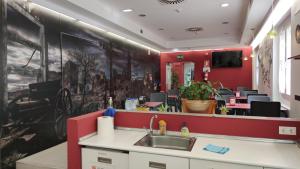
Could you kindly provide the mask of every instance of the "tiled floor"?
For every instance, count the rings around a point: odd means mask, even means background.
[[[27,157],[16,162],[16,169],[67,169],[67,143],[65,142],[54,147],[47,149],[43,151]]]

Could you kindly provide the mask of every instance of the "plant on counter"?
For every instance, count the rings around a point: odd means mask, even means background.
[[[224,105],[220,107],[219,110],[220,110],[222,115],[227,115],[227,114],[229,111],[229,109],[225,106]]]
[[[179,78],[177,73],[173,71],[172,73],[171,80],[171,88],[173,89],[177,89],[178,87],[179,82]]]
[[[212,85],[210,82],[194,82],[189,86],[181,86],[180,89],[180,93],[182,98],[185,98],[189,100],[211,100],[215,95],[219,95],[217,93],[217,91]]]
[[[181,86],[180,89],[180,93],[182,100],[182,108],[184,112],[197,113],[210,113],[208,114],[214,113],[216,103],[214,99],[215,96],[218,95],[217,91],[209,81],[207,82],[194,82],[189,86]]]
[[[159,112],[167,112],[169,107],[166,103],[166,105],[162,104],[158,109]]]

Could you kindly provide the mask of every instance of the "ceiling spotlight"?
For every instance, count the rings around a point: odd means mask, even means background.
[[[224,3],[220,5],[222,6],[220,7],[223,7],[224,8],[229,6],[229,3]]]
[[[146,17],[146,14],[140,14],[137,16],[142,17]]]
[[[175,9],[176,14],[177,13],[181,13],[181,9]]]
[[[128,13],[134,11],[131,9],[123,9],[122,12]]]
[[[204,28],[200,27],[196,26],[198,27],[190,27],[185,29],[185,31],[189,32],[193,32],[197,33],[198,32],[203,31],[203,29]]]

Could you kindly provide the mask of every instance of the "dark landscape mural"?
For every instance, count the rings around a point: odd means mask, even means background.
[[[7,80],[6,84],[7,100],[0,100],[7,105],[7,109],[3,109],[0,130],[0,157],[1,162],[0,169],[15,169],[15,161],[63,142],[66,138],[66,119],[72,117],[106,108],[108,97],[113,97],[115,108],[123,108],[125,99],[129,97],[149,96],[151,92],[159,91],[160,79],[160,64],[159,55],[149,51],[108,36],[100,30],[49,10],[42,7],[32,5],[28,7],[23,0],[12,0],[7,2],[7,57]]]

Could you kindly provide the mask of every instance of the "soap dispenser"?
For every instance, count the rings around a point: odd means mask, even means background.
[[[184,137],[189,137],[189,130],[187,126],[187,123],[185,122],[183,122],[181,128],[181,136]]]
[[[167,133],[166,129],[167,125],[166,121],[162,120],[160,120],[159,123],[159,134],[162,135],[166,135],[166,131]]]

